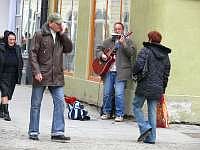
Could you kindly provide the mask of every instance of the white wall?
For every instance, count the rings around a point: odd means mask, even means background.
[[[4,29],[5,31],[8,27],[9,15],[9,4],[10,0],[0,0],[0,4],[1,2],[0,7],[0,17],[1,15],[0,20],[0,35],[3,35]]]

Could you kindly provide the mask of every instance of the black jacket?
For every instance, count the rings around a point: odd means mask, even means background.
[[[18,66],[17,79],[18,79],[16,84],[20,84],[22,75],[23,63],[22,55],[21,54],[21,50],[20,46],[16,45],[15,47],[18,61]],[[6,47],[5,43],[1,43],[0,46],[0,78],[2,73],[3,73],[5,60],[5,55]]]
[[[169,74],[170,74],[170,69],[171,67],[169,58],[168,54],[171,53],[171,49],[168,48],[160,44],[154,43],[144,42],[143,44],[144,46],[139,53],[136,60],[135,64],[133,68],[133,75],[138,74],[143,69],[145,62],[146,59],[148,59],[148,72],[146,77],[137,83],[136,91],[135,94],[138,95],[144,96],[150,99],[160,99],[161,95],[164,93],[167,86]]]

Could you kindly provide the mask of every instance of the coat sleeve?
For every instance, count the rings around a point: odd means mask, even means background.
[[[62,34],[61,37],[61,42],[63,45],[63,52],[66,53],[70,53],[71,52],[73,47],[72,42],[68,37],[67,33],[66,32]]]
[[[1,76],[3,68],[3,64],[1,55],[1,51],[0,53],[0,78],[1,80]]]
[[[19,45],[17,49],[18,51],[18,77],[17,84],[21,84],[22,72],[24,63],[23,60],[22,55],[22,51],[20,46]]]
[[[138,54],[136,58],[135,65],[134,63],[133,70],[133,75],[136,75],[141,72],[144,67],[145,63],[145,61],[147,58],[147,52],[146,48],[142,48]]]
[[[127,39],[126,42],[126,44],[123,48],[122,46],[123,51],[125,51],[126,56],[129,57],[133,56],[136,50],[134,45],[133,44],[132,40],[131,39]]]
[[[97,45],[96,52],[96,57],[100,59],[102,56],[104,47],[103,49],[103,45],[99,45],[98,47]]]
[[[105,40],[98,46],[97,45],[96,52],[96,57],[100,59],[102,57],[102,53],[103,54],[105,49],[108,48],[112,48],[113,44],[112,46],[112,40],[113,39],[109,38]]]
[[[36,32],[33,37],[31,44],[31,47],[29,53],[29,60],[32,68],[32,72],[34,76],[35,75],[39,73],[40,73],[40,68],[37,57],[40,46],[40,42],[42,41],[42,37],[41,32]]]
[[[3,50],[4,48],[5,50],[4,45],[3,43],[0,43],[0,76],[1,74],[2,73],[4,64],[3,63],[4,58],[3,54]]]
[[[103,53],[104,53],[105,48],[110,48],[110,45],[111,39],[109,38],[107,39],[102,42],[101,43],[101,44],[97,46],[96,51],[96,57],[100,59],[101,58]]]
[[[170,63],[169,56],[167,56],[165,64],[165,68],[163,76],[163,92],[165,93],[166,88],[168,83],[168,79],[170,74],[171,64]]]

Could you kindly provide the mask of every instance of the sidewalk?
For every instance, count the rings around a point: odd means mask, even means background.
[[[89,121],[84,121],[68,120],[66,114],[66,135],[71,137],[72,140],[68,143],[58,143],[50,141],[50,135],[52,115],[52,102],[50,94],[48,92],[45,92],[41,110],[40,127],[40,141],[35,141],[29,140],[27,134],[29,119],[30,100],[31,92],[31,87],[22,85],[23,86],[17,86],[14,94],[13,99],[10,103],[10,113],[12,121],[8,122],[0,118],[0,150],[42,150],[46,149],[51,150],[116,150],[132,150],[130,149],[144,150],[199,150],[200,144],[200,126],[184,125],[170,125],[170,128],[166,129],[158,128],[157,133],[157,143],[153,145],[138,143],[136,141],[139,135],[137,124],[131,120],[126,120],[121,123],[117,123],[112,120],[101,120],[98,112],[96,108],[91,106],[86,105],[86,109],[88,110],[90,115],[92,119]]]

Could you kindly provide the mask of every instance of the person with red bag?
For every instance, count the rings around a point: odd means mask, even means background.
[[[152,31],[148,33],[148,37],[149,41],[143,43],[144,47],[140,51],[136,59],[133,69],[133,76],[138,76],[137,85],[133,102],[133,108],[134,116],[137,122],[140,131],[140,135],[137,141],[146,143],[151,144],[155,144],[156,138],[156,110],[157,104],[160,99],[165,92],[167,85],[171,67],[169,58],[168,54],[171,53],[171,49],[168,48],[160,44],[162,37],[160,33],[156,31]],[[146,121],[142,110],[145,100],[147,100],[148,114],[148,120]],[[142,79],[141,75],[142,73]]]

